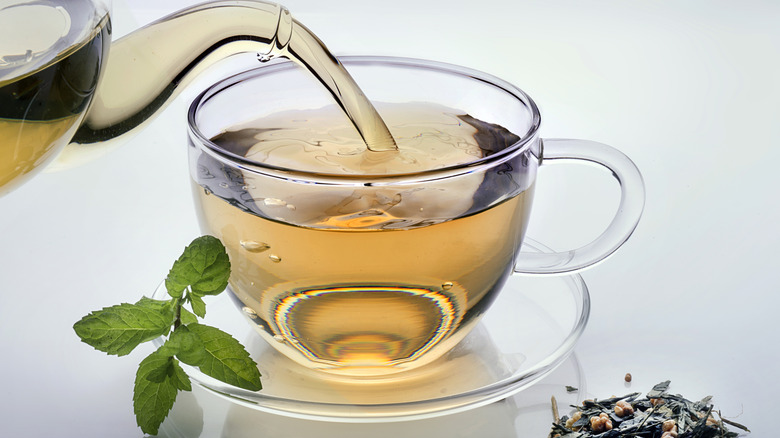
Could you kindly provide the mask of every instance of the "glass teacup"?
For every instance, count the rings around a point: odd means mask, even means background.
[[[233,265],[230,286],[233,297],[261,336],[289,358],[314,369],[356,376],[374,376],[394,373],[429,363],[451,349],[477,324],[512,273],[564,273],[583,269],[609,256],[629,237],[641,215],[645,195],[640,173],[628,158],[606,145],[578,140],[543,140],[539,137],[540,115],[535,103],[521,90],[490,75],[460,67],[421,60],[362,57],[341,60],[375,104],[399,145],[399,152],[366,152],[356,132],[320,85],[291,63],[282,63],[245,72],[215,84],[194,100],[189,113],[191,175],[201,229],[223,240]],[[622,195],[617,215],[606,231],[592,243],[574,251],[546,254],[518,254],[529,219],[538,165],[549,159],[574,159],[605,165],[621,183]]]

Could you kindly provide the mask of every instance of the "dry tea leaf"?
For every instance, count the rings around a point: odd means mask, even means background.
[[[571,417],[565,416],[555,419],[549,436],[555,438],[626,438],[630,437],[655,438],[665,438],[671,436],[679,438],[737,438],[740,434],[728,429],[727,425],[750,433],[748,428],[740,424],[723,418],[719,411],[714,411],[710,396],[695,402],[668,392],[670,380],[655,385],[645,397],[640,397],[640,392],[601,400],[585,400],[581,406],[572,406],[574,410]],[[609,421],[611,428],[599,426]],[[594,424],[600,427],[593,429]]]

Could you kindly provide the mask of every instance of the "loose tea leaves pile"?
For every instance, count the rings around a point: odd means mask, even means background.
[[[694,402],[668,392],[670,380],[657,384],[645,397],[641,398],[639,392],[602,400],[585,400],[581,406],[573,406],[575,410],[571,417],[566,416],[555,419],[549,436],[555,438],[587,438],[591,437],[606,438],[732,438],[740,435],[726,427],[729,426],[749,432],[745,426],[725,419],[713,407],[710,397]],[[557,413],[557,407],[553,398],[553,411]]]

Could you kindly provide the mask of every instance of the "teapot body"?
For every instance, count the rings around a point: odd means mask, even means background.
[[[111,37],[110,4],[103,0],[37,0],[16,2],[0,8],[0,196],[31,177],[56,157],[58,152],[69,142],[83,121],[97,88],[109,50]]]

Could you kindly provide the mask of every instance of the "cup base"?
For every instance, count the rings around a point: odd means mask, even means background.
[[[373,378],[379,379],[401,373],[408,377],[410,371],[437,361],[462,340],[482,317],[473,317],[461,324],[456,330],[452,330],[456,312],[448,296],[439,291],[416,287],[359,284],[326,288],[313,287],[291,295],[285,300],[295,304],[283,303],[272,312],[275,329],[253,309],[247,306],[229,285],[226,290],[236,306],[262,339],[295,362],[314,371],[362,379]],[[308,306],[315,308],[320,315],[317,320],[306,320],[303,336],[285,324],[287,320],[295,320],[293,308]],[[339,310],[357,300],[362,305],[350,315],[360,317],[358,322],[351,321]],[[419,327],[420,315],[431,315]],[[329,323],[324,324],[322,314],[329,314]],[[392,324],[375,324],[375,321],[388,321]],[[329,295],[340,295],[336,300],[329,299]],[[391,320],[385,317],[389,314],[395,315]],[[306,310],[297,312],[306,314]]]

